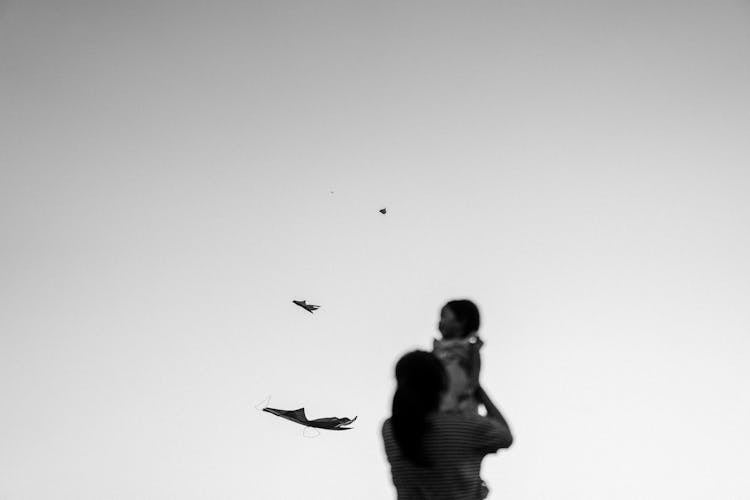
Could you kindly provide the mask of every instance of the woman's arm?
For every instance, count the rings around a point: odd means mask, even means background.
[[[499,449],[512,447],[513,441],[513,436],[505,419],[481,386],[477,390],[477,398],[485,407],[487,411],[486,419],[490,420],[490,429],[487,433],[483,435],[483,441],[479,448],[485,453],[494,453]]]
[[[481,385],[477,389],[477,399],[480,403],[484,405],[487,411],[487,417],[497,421],[507,428],[510,434],[510,429],[507,422],[499,410],[492,401]]]

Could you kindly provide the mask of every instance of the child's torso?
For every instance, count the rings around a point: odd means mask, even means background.
[[[481,363],[479,352],[483,344],[482,340],[476,336],[472,336],[465,339],[453,339],[445,340],[433,339],[433,352],[441,361],[446,368],[449,379],[449,389],[448,406],[455,408],[465,413],[476,414],[478,410],[478,402],[474,394],[479,384],[479,374]]]

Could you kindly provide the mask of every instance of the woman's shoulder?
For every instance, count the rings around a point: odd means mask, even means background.
[[[440,411],[427,414],[426,418],[430,425],[431,429],[428,433],[430,441],[436,439],[441,443],[446,439],[459,441],[470,448],[476,448],[486,441],[493,431],[494,426],[490,419],[476,414],[465,414],[458,411]],[[381,428],[381,436],[387,447],[394,443],[393,429],[391,425],[391,417],[383,421]]]
[[[383,432],[388,428],[390,428],[391,424],[391,417],[388,417],[382,422],[381,427],[381,431],[383,431]]]
[[[432,435],[440,442],[444,442],[461,443],[460,446],[472,449],[478,449],[487,441],[491,439],[495,431],[495,426],[489,418],[474,414],[469,415],[458,412],[443,412],[433,416]]]
[[[477,414],[467,414],[457,409],[453,410],[446,410],[434,413],[430,416],[436,423],[440,423],[449,426],[467,428],[482,427],[486,427],[489,423],[487,418]]]

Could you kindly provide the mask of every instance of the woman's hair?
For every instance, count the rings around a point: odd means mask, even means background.
[[[478,308],[472,301],[465,299],[448,301],[444,307],[449,308],[454,314],[459,322],[463,324],[465,335],[468,335],[478,330],[480,326],[480,314]]]
[[[416,350],[403,355],[396,364],[395,373],[398,385],[393,399],[391,423],[394,438],[404,456],[418,466],[431,467],[433,463],[424,455],[423,438],[426,432],[432,427],[426,419],[428,413],[438,410],[443,392],[447,389],[447,375],[441,362],[433,353]]]

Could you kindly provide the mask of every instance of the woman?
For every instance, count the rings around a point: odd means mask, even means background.
[[[506,421],[481,387],[477,390],[477,396],[487,409],[487,417],[463,414],[459,411],[442,411],[448,387],[448,381],[445,369],[440,361],[434,354],[422,351],[413,351],[403,356],[396,365],[397,388],[393,399],[392,416],[383,423],[382,435],[398,500],[431,500],[435,499],[456,500],[478,500],[486,497],[487,493],[479,476],[481,461],[485,455],[511,446],[513,439]]]

